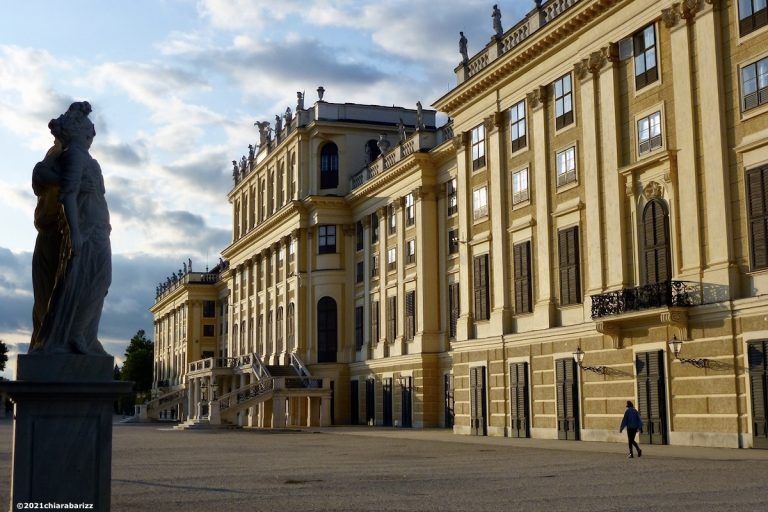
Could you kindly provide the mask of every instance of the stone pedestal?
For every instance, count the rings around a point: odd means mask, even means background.
[[[11,510],[16,510],[19,503],[28,502],[78,503],[93,504],[93,510],[106,511],[110,510],[111,460],[113,404],[118,397],[130,392],[133,383],[113,380],[114,358],[107,356],[93,356],[62,354],[49,356],[35,355],[19,355],[17,365],[17,380],[0,384],[15,404],[13,440],[11,496]]]

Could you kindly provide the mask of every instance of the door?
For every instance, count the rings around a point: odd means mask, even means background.
[[[567,440],[579,440],[579,435],[578,384],[578,368],[575,362],[571,357],[555,360],[556,372],[557,416],[558,439]]]
[[[766,362],[766,354],[768,354],[768,340],[760,340],[760,341],[748,343],[748,359],[751,395],[752,415],[753,448],[768,449],[768,395],[767,391],[768,373],[768,366]]]
[[[392,378],[384,378],[383,381],[383,426],[392,426],[393,422],[392,414],[393,412],[392,405],[393,401],[392,390]]]
[[[324,297],[319,300],[317,307],[317,363],[336,362],[337,358],[337,308],[336,301],[330,297]]]
[[[528,366],[526,362],[510,363],[510,408],[511,412],[510,433],[510,437],[521,438],[525,438],[529,437],[529,420],[530,416],[529,409]]]
[[[401,396],[401,426],[404,428],[412,428],[412,377],[402,377]]]
[[[470,426],[472,435],[483,436],[487,435],[486,416],[487,416],[486,393],[486,375],[484,366],[470,368]]]
[[[666,391],[664,369],[664,350],[641,353],[636,354],[638,397],[637,409],[643,422],[643,431],[640,435],[640,441],[645,444],[667,444]]]
[[[453,428],[454,424],[454,406],[453,383],[453,377],[449,374],[444,374],[444,422],[445,428]]]
[[[366,380],[366,423],[370,425],[375,425],[375,380],[371,378]]]
[[[359,381],[355,379],[350,381],[350,422],[353,426],[359,424]]]
[[[645,207],[643,211],[643,238],[644,250],[643,259],[645,284],[653,284],[667,282],[671,277],[669,230],[669,223],[665,205],[660,199],[652,199]]]

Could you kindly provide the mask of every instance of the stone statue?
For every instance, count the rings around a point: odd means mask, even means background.
[[[254,159],[255,155],[255,147],[251,144],[249,144],[248,147],[249,151],[248,155],[248,159],[252,161]]]
[[[398,130],[399,140],[401,142],[405,141],[407,137],[406,129],[402,119],[401,117],[397,125]]]
[[[289,128],[293,119],[293,114],[290,108],[291,107],[287,107],[284,116],[285,124],[286,128]]]
[[[233,179],[236,183],[238,181],[240,172],[238,164],[236,160],[232,160],[233,170],[233,174],[232,172]]]
[[[253,124],[258,128],[260,137],[259,142],[259,147],[263,147],[269,143],[269,128],[270,126],[268,121],[258,121]]]
[[[244,154],[241,158],[240,163],[240,172],[241,176],[245,176],[247,169],[248,162],[246,157]]]
[[[33,270],[33,281],[35,285],[36,313],[32,315],[39,320],[39,327],[33,334],[29,352],[36,354],[66,354],[107,355],[98,339],[98,329],[105,297],[111,283],[112,271],[110,236],[111,228],[102,172],[98,162],[90,156],[89,150],[95,135],[94,125],[88,117],[92,109],[88,102],[74,102],[66,112],[49,123],[49,128],[57,141],[33,176],[33,190],[45,192],[37,195],[44,201],[51,201],[50,188],[58,186],[58,225],[61,231],[61,244],[56,248],[47,244],[36,244],[34,262],[42,267]],[[35,223],[41,226],[53,219],[53,209],[43,208]],[[54,281],[41,318],[37,316],[44,309],[37,299],[44,300],[52,277]],[[55,275],[51,275],[52,268],[47,265],[57,260]]]
[[[377,146],[379,150],[382,155],[388,150],[390,146],[390,142],[387,139],[387,135],[385,134],[380,134],[379,139],[377,142]]]
[[[191,258],[189,259],[188,260],[188,267],[190,274],[193,270],[192,269],[192,262]]]
[[[183,262],[183,274],[187,274],[187,263],[185,262]]]
[[[298,111],[304,110],[304,101],[305,93],[297,91],[297,99],[296,112],[300,112]]]
[[[494,4],[492,13],[494,36],[498,38],[502,37],[503,33],[501,22],[501,12],[497,5],[498,4]]]
[[[322,102],[324,96],[325,90],[323,86],[319,86],[317,89],[318,99],[318,101]]]
[[[468,56],[468,48],[467,50],[468,41],[463,32],[460,32],[459,49],[460,53],[462,57],[462,63],[467,63],[469,59]]]
[[[416,130],[420,130],[425,128],[424,120],[423,115],[423,108],[421,102],[417,100],[416,109]]]
[[[282,130],[282,119],[280,115],[275,115],[275,127],[274,129],[275,133],[275,137],[278,138],[280,137]]]

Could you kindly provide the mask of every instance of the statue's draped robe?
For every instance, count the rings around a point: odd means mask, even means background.
[[[59,201],[64,204],[66,197],[74,197],[77,206],[76,219],[67,219],[68,223],[77,222],[83,245],[74,256],[70,256],[69,245],[66,241],[60,254],[60,263],[48,310],[43,320],[38,339],[32,348],[32,352],[57,353],[72,352],[88,354],[106,354],[97,339],[99,322],[105,297],[111,282],[111,249],[109,235],[111,230],[102,173],[97,161],[92,158],[85,147],[74,145],[63,151],[58,160],[60,179]]]

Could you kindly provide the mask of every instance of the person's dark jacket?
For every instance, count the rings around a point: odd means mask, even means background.
[[[625,428],[629,428],[638,430],[642,432],[643,423],[638,412],[635,408],[629,407],[626,410],[620,426],[620,432],[622,432]]]

